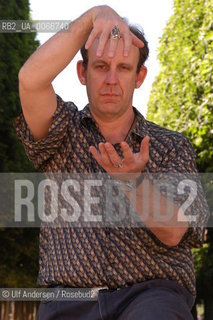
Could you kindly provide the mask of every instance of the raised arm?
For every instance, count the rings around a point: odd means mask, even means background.
[[[114,10],[107,6],[99,6],[91,9],[86,12],[77,19],[70,23],[68,32],[60,31],[34,52],[22,67],[19,73],[19,86],[20,98],[23,111],[26,120],[35,140],[41,139],[47,135],[52,119],[54,113],[57,105],[55,92],[52,86],[52,81],[72,60],[81,47],[86,43],[87,50],[96,38],[99,38],[99,45],[97,51],[97,55],[101,55],[109,38],[113,26],[118,25],[125,43],[124,54],[128,54],[128,50],[132,43],[137,46],[141,46],[144,44],[130,32],[128,26],[118,14]],[[115,45],[111,47],[110,55],[113,55],[116,49]]]

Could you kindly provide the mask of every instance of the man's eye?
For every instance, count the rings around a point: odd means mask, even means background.
[[[104,65],[97,65],[96,68],[102,70],[103,70],[107,67]]]
[[[124,65],[120,67],[122,68],[121,69],[125,70],[129,70],[129,67]]]

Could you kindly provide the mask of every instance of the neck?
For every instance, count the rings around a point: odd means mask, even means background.
[[[129,111],[118,118],[116,118],[105,120],[98,118],[96,115],[92,114],[95,120],[98,125],[99,129],[107,142],[109,142],[113,144],[119,143],[123,141],[127,138],[128,134],[131,130],[135,119],[135,115],[133,109],[129,110],[127,110]]]

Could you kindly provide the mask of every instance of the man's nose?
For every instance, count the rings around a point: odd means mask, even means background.
[[[108,71],[106,75],[106,83],[109,84],[116,84],[118,81],[118,76],[116,70],[111,69],[109,70]]]

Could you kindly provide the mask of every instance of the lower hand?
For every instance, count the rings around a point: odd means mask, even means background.
[[[105,171],[113,175],[119,174],[119,179],[126,180],[130,174],[133,179],[137,179],[141,173],[144,169],[149,159],[149,137],[147,136],[141,141],[140,151],[134,154],[129,146],[126,142],[121,142],[121,147],[123,154],[123,159],[119,156],[112,144],[108,142],[99,144],[99,151],[93,146],[90,147],[90,151],[100,166],[102,166]]]

